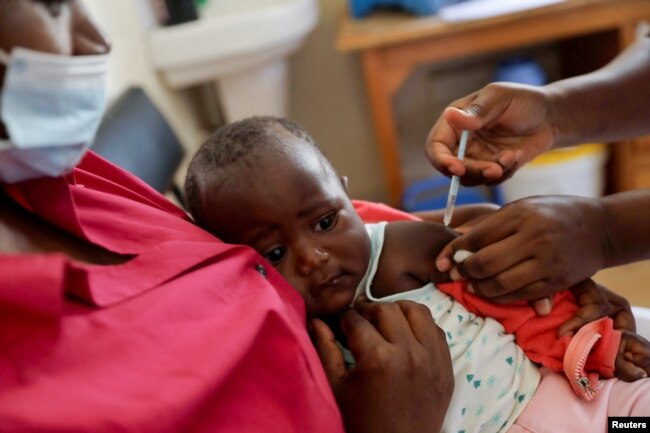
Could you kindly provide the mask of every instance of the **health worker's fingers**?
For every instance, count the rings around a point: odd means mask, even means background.
[[[507,304],[522,300],[530,301],[546,297],[566,288],[565,286],[550,284],[549,281],[537,279],[537,281],[527,285],[523,285],[517,289],[506,294],[490,298],[490,301],[499,304]]]
[[[504,113],[507,109],[511,101],[510,97],[501,97],[491,86],[487,86],[480,91],[470,95],[471,101],[468,105],[463,105],[468,101],[464,99],[459,100],[459,104],[452,104],[456,106],[463,103],[462,110],[446,110],[443,114],[444,118],[455,128],[463,129],[478,130],[496,122]]]
[[[443,174],[449,177],[453,175],[463,176],[466,170],[464,164],[454,155],[453,151],[454,145],[449,142],[434,141],[427,146],[427,157],[434,168]]]
[[[486,247],[504,240],[515,234],[515,227],[507,217],[503,217],[506,207],[490,215],[476,223],[470,231],[466,232],[449,243],[441,250],[436,259],[436,267],[441,272],[449,272],[453,266],[453,256],[456,251],[461,250],[473,251],[476,254],[480,253],[482,249]],[[481,277],[470,273],[468,276],[474,278],[479,278]],[[481,276],[493,275],[494,271],[492,274],[482,274]]]
[[[475,95],[470,95],[456,101],[444,111],[442,116],[435,123],[428,135],[425,148],[427,156],[432,166],[437,170],[449,177],[453,175],[457,175],[463,177],[466,173],[465,164],[458,159],[456,155],[456,150],[459,144],[460,136],[462,130],[467,130],[471,131],[475,128],[471,125],[476,124],[476,119],[462,111],[462,107],[467,106],[473,99]],[[468,150],[471,146],[471,136],[468,145]],[[447,115],[451,112],[451,118]]]
[[[471,186],[482,185],[493,182],[502,177],[504,172],[501,166],[497,162],[476,159],[471,156],[466,156],[464,160],[465,168],[465,174],[460,179],[461,184],[465,186]],[[481,158],[480,154],[477,158]]]
[[[496,166],[492,164],[482,172],[483,177],[487,179],[493,179],[485,184],[489,185],[500,183],[513,175],[519,165],[517,159],[517,154],[521,152],[516,152],[510,149],[499,151],[494,157]]]
[[[521,254],[517,255],[512,253],[514,251],[521,251],[521,242],[519,234],[514,234],[485,247],[468,257],[461,263],[457,263],[456,269],[452,269],[449,276],[455,281],[466,278],[470,278],[475,280],[479,280],[498,277],[500,273],[512,268],[530,259],[528,255]],[[459,248],[454,255],[454,260],[458,254],[458,251],[465,251]],[[498,295],[502,293],[494,293],[494,295]]]
[[[471,279],[472,292],[481,296],[490,299],[497,303],[500,298],[502,303],[505,298],[512,300],[534,300],[547,296],[546,292],[542,295],[535,293],[526,293],[521,290],[525,287],[530,287],[535,284],[547,284],[543,275],[532,260],[525,260],[493,277],[482,279]],[[464,266],[464,264],[458,266]]]
[[[456,156],[461,130],[467,130],[471,132],[483,127],[485,119],[480,117],[470,108],[463,109],[463,107],[470,107],[475,98],[475,94],[457,101],[445,110],[442,117],[435,123],[428,136],[426,147],[427,157],[432,165],[446,176],[457,175],[461,177],[461,183],[467,186],[490,183],[497,183],[504,179],[504,170],[510,170],[516,162],[515,153],[511,150],[502,150],[497,147],[488,145],[472,133],[469,138],[463,163]]]
[[[552,299],[550,296],[536,300],[532,301],[532,306],[538,316],[545,316],[549,315],[552,311],[553,306]]]

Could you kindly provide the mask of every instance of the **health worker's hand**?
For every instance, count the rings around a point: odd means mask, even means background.
[[[554,129],[550,119],[552,118],[552,106],[550,94],[545,88],[508,83],[491,83],[478,91],[454,102],[445,110],[428,135],[426,146],[427,157],[434,168],[447,176],[456,175],[461,176],[462,185],[496,184],[511,177],[518,168],[551,148],[554,142]],[[470,130],[470,136],[463,163],[456,156],[461,130]]]
[[[319,319],[312,319],[312,332],[315,344],[342,414],[347,433],[425,433],[438,432],[442,425],[454,388],[453,372],[449,350],[444,333],[434,322],[428,307],[408,301],[400,301],[396,303],[360,303],[342,315],[341,327],[356,363],[351,369],[347,368],[340,350],[329,327]]]
[[[468,290],[498,303],[507,303],[519,300],[538,300],[589,278],[605,265],[607,252],[606,217],[605,212],[597,200],[570,196],[544,196],[523,199],[512,203],[478,221],[473,228],[455,239],[445,246],[436,260],[436,265],[440,272],[450,271],[452,280],[469,279]],[[466,250],[475,253],[459,264],[453,264],[453,255],[458,250]]]

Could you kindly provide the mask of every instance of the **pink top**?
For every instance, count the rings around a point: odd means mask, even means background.
[[[90,152],[71,174],[60,178],[33,180],[4,189],[32,212],[73,234],[116,253],[134,256],[122,265],[91,265],[75,261],[62,254],[22,255],[0,255],[0,432],[47,431],[128,432],[343,432],[342,421],[321,365],[306,332],[304,306],[298,294],[252,249],[224,244],[191,223],[183,212],[139,180]]]

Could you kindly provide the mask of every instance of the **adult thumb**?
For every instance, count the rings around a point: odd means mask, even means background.
[[[444,113],[445,120],[451,125],[457,129],[478,130],[489,124],[499,118],[508,107],[508,101],[503,98],[497,98],[488,91],[484,90],[477,94],[475,98],[466,106],[462,107],[448,107]]]

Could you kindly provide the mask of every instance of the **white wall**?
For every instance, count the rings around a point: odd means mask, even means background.
[[[372,126],[359,57],[354,53],[343,53],[336,50],[335,45],[338,30],[339,16],[347,0],[319,0],[320,12],[319,23],[304,45],[290,60],[290,116],[309,132],[324,151],[340,174],[350,177],[350,192],[353,197],[381,201],[387,198],[376,142]]]
[[[357,55],[340,53],[333,48],[338,26],[338,13],[347,0],[319,0],[322,19],[304,47],[290,59],[290,117],[302,124],[316,139],[341,173],[352,177],[351,190],[353,196],[381,200],[385,198],[385,190],[365,95],[365,91]],[[190,156],[209,132],[204,130],[199,119],[201,113],[188,93],[169,89],[151,66],[147,49],[147,31],[155,22],[148,0],[84,0],[92,15],[113,43],[109,73],[109,98],[114,99],[129,85],[142,86],[168,120]],[[179,181],[184,178],[184,166],[178,176]]]
[[[98,24],[107,34],[113,43],[109,68],[108,84],[109,102],[121,94],[128,86],[135,85],[142,87],[165,117],[186,149],[189,157],[206,136],[206,131],[202,130],[192,99],[184,92],[176,92],[168,88],[153,70],[150,64],[146,42],[147,30],[154,22],[153,14],[149,8],[148,0],[84,0],[91,14]],[[179,173],[179,179],[183,178],[183,173]]]

